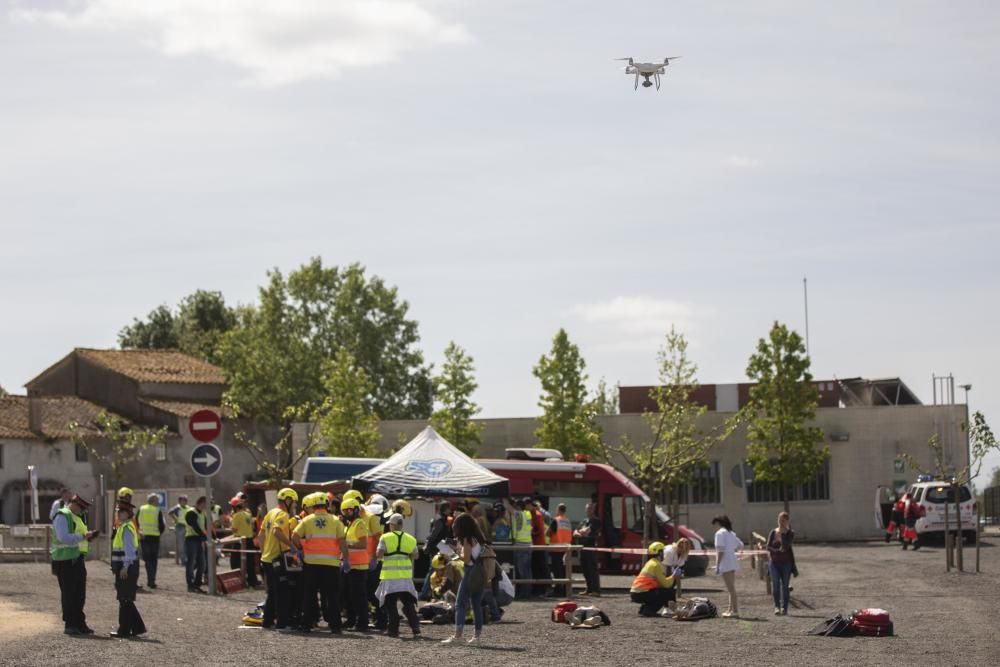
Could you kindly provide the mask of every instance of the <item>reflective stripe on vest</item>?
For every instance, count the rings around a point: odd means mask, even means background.
[[[128,522],[116,532],[112,542],[112,547],[111,562],[123,562],[125,557],[124,540],[124,536],[126,532],[132,534],[133,544],[134,548],[137,544],[138,540],[136,530],[132,522]]]
[[[634,579],[631,586],[630,591],[634,593],[645,592],[660,588],[660,583],[658,579],[655,575],[660,568],[660,563],[654,559],[650,559],[643,567],[639,574]]]
[[[385,533],[381,538],[385,545],[385,551],[380,578],[384,580],[413,579],[413,567],[410,555],[417,546],[416,538],[404,532],[395,532]]]
[[[75,544],[67,544],[59,542],[55,530],[52,530],[50,552],[52,561],[75,560],[79,555],[89,552],[89,542],[85,539]],[[72,534],[86,535],[87,528],[82,519],[72,512],[69,508],[65,507],[59,510],[56,514],[66,517],[67,525],[67,531]]]
[[[139,508],[138,515],[139,529],[143,536],[160,536],[159,523],[159,507],[146,504]]]
[[[187,523],[187,516],[193,512],[197,515],[197,522],[203,533],[207,534],[206,529],[206,517],[204,513],[200,512],[195,508],[189,507],[185,515],[184,521],[185,529],[185,537],[197,537],[198,535],[197,531]]]
[[[367,520],[364,518],[357,518],[351,524],[347,531],[348,551],[349,562],[352,569],[366,569],[370,561],[367,548],[367,540],[364,538],[358,538],[356,534],[356,527],[360,525],[367,526]],[[350,546],[352,542],[360,542],[364,545],[360,547]]]
[[[514,522],[513,524],[514,542],[520,544],[532,544],[531,531],[531,512],[524,510],[519,512],[515,511],[513,517]]]
[[[301,539],[305,563],[315,565],[339,566],[342,561],[341,554],[342,550],[341,539],[337,537],[332,537],[329,533],[317,532],[310,535],[304,536]],[[339,520],[323,511],[314,512],[315,519],[306,519],[311,525],[324,518],[328,520],[330,527],[334,526],[333,521]],[[323,525],[319,531],[327,527]]]
[[[559,544],[568,544],[572,543],[572,526],[570,520],[563,515],[557,515],[556,519],[557,527],[553,542]]]

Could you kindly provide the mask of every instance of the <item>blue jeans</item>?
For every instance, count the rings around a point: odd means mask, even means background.
[[[527,550],[521,551],[514,551],[514,559],[516,576],[516,580],[527,580],[532,578],[532,552]],[[531,597],[532,591],[532,584],[517,584],[516,587],[518,597],[523,598]]]
[[[770,562],[769,567],[770,575],[772,582],[773,599],[775,608],[780,608],[787,613],[789,598],[789,588],[791,573],[791,563],[780,563]]]
[[[186,538],[185,542],[186,564],[186,573],[187,587],[192,588],[200,586],[205,576],[206,561],[205,560],[205,542],[197,538]]]
[[[465,573],[458,589],[455,608],[455,619],[456,635],[461,635],[465,624],[467,610],[471,601],[473,612],[475,632],[476,636],[480,636],[484,622],[482,605],[483,591],[474,593],[469,590],[468,578],[472,568],[467,566]]]

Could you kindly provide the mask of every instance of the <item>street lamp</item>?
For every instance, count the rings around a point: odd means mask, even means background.
[[[964,384],[959,387],[965,391],[965,402],[967,406],[968,404],[968,394],[971,389],[972,389],[972,385],[970,384]]]

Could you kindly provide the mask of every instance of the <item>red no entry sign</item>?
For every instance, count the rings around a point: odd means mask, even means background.
[[[210,442],[217,438],[221,431],[222,424],[219,415],[214,411],[207,409],[196,411],[189,419],[189,431],[194,438],[200,442]]]

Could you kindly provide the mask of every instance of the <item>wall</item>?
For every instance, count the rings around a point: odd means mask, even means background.
[[[48,483],[48,489],[42,495],[52,498],[47,502],[39,502],[40,522],[47,523],[51,500],[58,495],[59,488],[64,486],[86,498],[93,498],[98,491],[92,466],[89,462],[76,462],[75,457],[75,448],[72,442],[63,440],[47,443],[40,440],[25,440],[3,439],[3,466],[0,470],[0,500],[4,501],[0,522],[7,524],[22,523],[20,505],[21,492],[13,490],[14,483],[27,481],[27,465],[35,465],[40,483]]]

